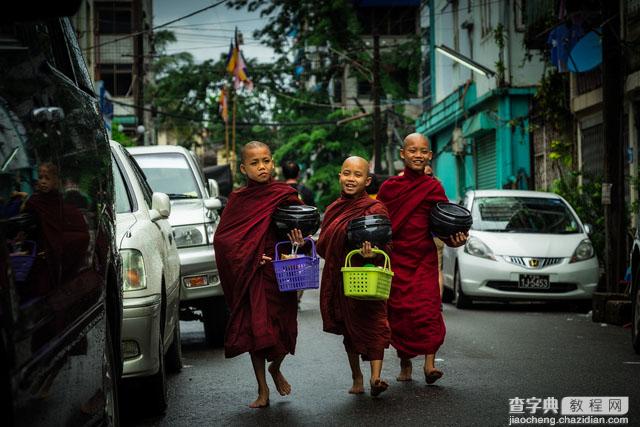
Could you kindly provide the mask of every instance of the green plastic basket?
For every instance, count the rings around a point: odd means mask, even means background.
[[[391,279],[394,274],[391,269],[389,256],[384,251],[376,249],[371,249],[375,253],[382,254],[385,258],[384,267],[376,266],[351,267],[351,257],[355,254],[360,254],[361,250],[354,250],[348,253],[345,260],[345,266],[341,268],[343,275],[344,292],[345,296],[352,298],[366,300],[386,300],[389,298],[391,286]]]

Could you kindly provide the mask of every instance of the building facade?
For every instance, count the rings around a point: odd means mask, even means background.
[[[452,0],[427,0],[422,9],[422,22],[429,25],[424,32],[426,40],[425,75],[422,82],[430,82],[430,101],[416,123],[416,130],[427,136],[434,154],[433,165],[436,174],[442,182],[448,197],[452,200],[460,200],[468,189],[532,188],[532,143],[529,130],[529,113],[537,83],[543,75],[544,67],[540,53],[523,49],[523,39],[526,28],[523,19],[523,2],[519,0]]]
[[[107,124],[130,136],[140,145],[155,144],[155,137],[150,105],[145,102],[145,89],[153,78],[151,67],[153,48],[153,0],[112,0],[108,1],[84,0],[73,21],[78,36],[79,42],[103,106],[103,113],[112,116],[107,118]],[[104,99],[111,100],[112,110],[104,112],[105,107],[109,110],[109,102]]]

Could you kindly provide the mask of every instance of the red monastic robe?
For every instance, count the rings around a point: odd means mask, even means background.
[[[431,209],[438,202],[448,201],[443,188],[439,181],[432,177],[420,174],[407,168],[403,176],[392,177],[383,183],[377,196],[388,208],[391,220],[393,236],[392,269],[395,274],[392,281],[391,294],[388,303],[389,321],[391,328],[391,342],[401,358],[407,359],[419,355],[434,354],[443,343],[445,334],[445,326],[441,311],[441,301],[438,283],[438,267],[437,250],[429,230],[429,221]]]
[[[349,251],[346,240],[347,226],[352,219],[367,215],[378,214],[389,216],[383,204],[364,195],[355,199],[342,197],[330,205],[325,212],[317,247],[319,253],[325,260],[321,285],[320,305],[324,331],[344,336],[345,349],[350,353],[361,355],[364,360],[383,360],[384,349],[389,347],[390,331],[387,316],[386,301],[367,301],[347,298],[344,294],[341,268]],[[353,256],[351,265],[358,265],[359,256]]]
[[[249,180],[248,186],[235,191],[230,196],[215,234],[214,243],[217,266],[226,301],[230,311],[230,317],[225,336],[225,356],[230,358],[246,352],[262,353],[269,361],[288,353],[294,354],[297,336],[297,300],[295,292],[279,292],[273,266],[270,262],[260,265],[263,253],[273,258],[276,235],[271,216],[279,205],[301,204],[297,192],[290,186],[280,182],[261,184]]]

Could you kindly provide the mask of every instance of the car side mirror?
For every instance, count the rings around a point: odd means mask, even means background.
[[[216,197],[211,197],[209,198],[204,200],[204,205],[207,209],[212,210],[218,209],[222,208],[222,202]]]
[[[208,179],[208,183],[209,195],[212,198],[217,198],[219,195],[219,187],[217,181],[214,179]]]
[[[584,224],[584,230],[587,235],[591,235],[593,232],[593,228],[591,224]]]
[[[169,197],[164,193],[158,192],[154,192],[152,198],[152,208],[150,212],[152,221],[156,221],[160,219],[165,219],[169,217],[171,212],[171,206]]]

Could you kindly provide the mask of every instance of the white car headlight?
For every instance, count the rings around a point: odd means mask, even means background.
[[[489,247],[479,239],[475,237],[469,236],[464,247],[464,251],[469,254],[475,256],[493,260],[495,261],[496,259],[493,253]]]
[[[592,258],[595,254],[594,247],[589,239],[585,239],[580,242],[575,251],[570,261],[570,263],[586,260]]]
[[[204,245],[206,246],[204,225],[190,225],[188,226],[181,226],[173,228],[176,244],[178,248],[185,247]]]
[[[146,276],[144,262],[142,254],[138,250],[130,249],[125,249],[120,251],[122,262],[123,291],[132,291],[144,289],[147,287],[146,280]]]

